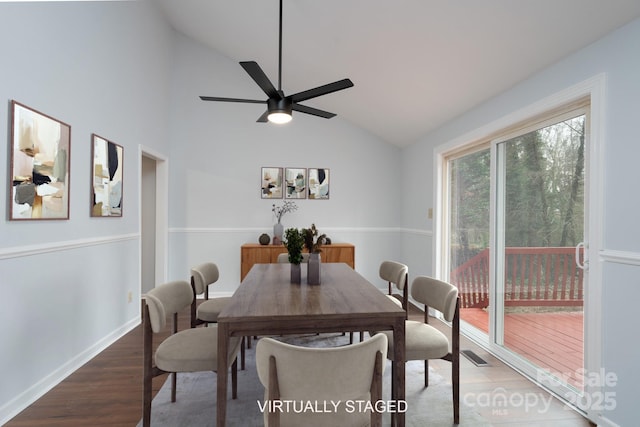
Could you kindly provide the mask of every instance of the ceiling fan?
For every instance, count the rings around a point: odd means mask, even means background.
[[[328,119],[336,116],[336,114],[300,104],[300,102],[348,88],[354,85],[350,79],[345,79],[286,96],[281,88],[282,62],[282,0],[280,0],[279,25],[279,51],[278,84],[277,90],[257,63],[253,61],[244,61],[239,63],[249,75],[268,96],[267,100],[259,100],[203,96],[199,97],[205,101],[212,101],[267,104],[267,111],[258,118],[257,122],[288,123],[291,119],[292,110]]]

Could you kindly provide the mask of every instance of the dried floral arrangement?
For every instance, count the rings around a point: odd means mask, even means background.
[[[282,206],[276,206],[276,204],[273,204],[272,211],[276,217],[278,223],[280,223],[282,218],[283,217],[285,213],[293,212],[293,211],[297,210],[297,205],[292,201],[285,201]]]
[[[305,246],[310,253],[321,253],[321,246],[325,243],[326,239],[326,234],[319,235],[318,230],[314,224],[312,224],[311,228],[301,229],[304,237]]]

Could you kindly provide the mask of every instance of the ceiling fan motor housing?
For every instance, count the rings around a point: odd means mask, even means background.
[[[269,113],[284,113],[290,115],[292,114],[292,103],[291,98],[283,97],[279,99],[273,98],[269,98],[267,101],[267,106]]]

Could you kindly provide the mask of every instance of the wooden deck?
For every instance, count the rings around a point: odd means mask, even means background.
[[[504,341],[507,348],[517,353],[541,368],[560,375],[568,380],[571,385],[582,388],[582,378],[579,374],[583,366],[584,349],[583,328],[583,311],[559,311],[540,313],[509,313],[505,315],[504,334]],[[487,310],[476,308],[461,309],[461,319],[488,334],[489,319]]]

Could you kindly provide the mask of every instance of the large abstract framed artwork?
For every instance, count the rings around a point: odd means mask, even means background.
[[[266,199],[280,199],[283,197],[282,186],[283,183],[282,168],[278,167],[262,167],[261,172],[261,198]]]
[[[323,168],[309,168],[308,173],[308,179],[309,185],[308,194],[309,199],[329,199],[329,169]]]
[[[92,171],[92,189],[91,216],[96,217],[122,217],[123,183],[123,147],[93,133],[92,138],[92,150],[93,154]]]
[[[10,220],[36,220],[69,219],[70,137],[72,129],[69,125],[23,105],[15,101],[11,101],[12,120],[11,135],[11,163]]]
[[[285,198],[292,199],[306,199],[307,183],[306,178],[307,172],[306,168],[285,168]]]

